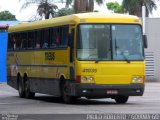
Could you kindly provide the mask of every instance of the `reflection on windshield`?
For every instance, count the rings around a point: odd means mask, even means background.
[[[113,59],[116,60],[143,60],[143,54],[142,35],[140,26],[136,25],[112,25],[112,38],[113,46],[112,44],[113,50]]]
[[[99,24],[84,24],[79,26],[79,31],[77,43],[77,58],[80,60],[127,60],[125,61],[134,60],[143,60],[143,49],[141,27],[137,25],[121,25]]]
[[[110,25],[80,25],[79,36],[80,39],[79,40],[77,43],[77,55],[78,59],[87,60],[109,60],[111,59],[110,38]]]

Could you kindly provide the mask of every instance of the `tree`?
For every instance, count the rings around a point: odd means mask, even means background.
[[[156,11],[157,7],[157,6],[154,0],[123,0],[122,5],[123,9],[124,7],[125,12],[127,12],[132,15],[136,15],[140,17],[142,17],[142,6],[144,5],[146,8],[146,14],[147,18],[150,12],[151,14],[154,8]]]
[[[122,5],[121,5],[117,2],[108,2],[110,3],[106,3],[106,5],[108,9],[113,11],[115,13],[124,13],[124,9],[123,9]]]
[[[16,19],[15,15],[12,14],[8,11],[4,11],[0,12],[0,20],[16,20]]]
[[[63,8],[59,10],[58,9],[57,16],[64,16],[69,15],[74,13],[73,9],[67,8]]]
[[[38,14],[42,17],[44,14],[45,19],[49,19],[49,17],[51,14],[53,18],[55,15],[55,10],[59,8],[54,4],[51,3],[55,0],[26,0],[26,2],[22,5],[22,9],[29,7],[31,4],[36,4],[38,6],[37,10]],[[18,0],[20,1],[22,0]]]
[[[50,13],[52,16],[53,17],[54,17],[56,12],[55,13],[56,8],[57,10],[58,8],[56,5],[48,3],[49,2],[44,2],[43,4],[43,2],[39,4],[37,11],[40,16],[43,16],[44,13],[45,19],[49,19]]]
[[[66,0],[66,6],[67,8],[70,4],[74,3],[73,6],[75,13],[88,12],[93,12],[94,8],[94,0]],[[96,4],[97,2],[99,6],[101,4],[103,3],[103,0],[96,0]]]

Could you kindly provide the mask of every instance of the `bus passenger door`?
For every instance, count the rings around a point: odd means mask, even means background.
[[[74,42],[76,37],[75,34],[75,26],[73,25],[74,26],[70,26],[69,31],[69,39],[68,43],[70,50],[70,71],[69,69],[70,73],[70,79],[74,79],[74,75],[75,73],[74,70],[75,72],[74,67],[74,63],[75,51],[74,53],[75,49],[75,42]]]

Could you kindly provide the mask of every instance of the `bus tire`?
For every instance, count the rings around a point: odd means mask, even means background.
[[[25,94],[26,98],[30,99],[33,98],[34,98],[35,94],[35,93],[30,91],[30,82],[26,76],[24,76],[25,86]]]
[[[61,95],[62,93],[62,99],[64,103],[69,104],[75,103],[77,99],[77,97],[71,96],[67,94],[67,92],[69,88],[66,81],[63,81],[62,86]]]
[[[126,103],[128,100],[129,96],[118,96],[114,98],[117,104]]]
[[[25,97],[24,84],[22,80],[22,78],[19,74],[18,79],[18,90],[19,96],[20,98],[24,98]]]

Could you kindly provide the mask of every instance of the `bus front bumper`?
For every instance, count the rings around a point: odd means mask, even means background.
[[[86,97],[91,98],[102,98],[113,97],[118,95],[119,96],[142,96],[144,91],[144,84],[136,84],[120,85],[105,85],[89,84],[85,84],[73,83],[72,85],[71,83],[70,89],[70,93],[68,93],[72,96]]]

